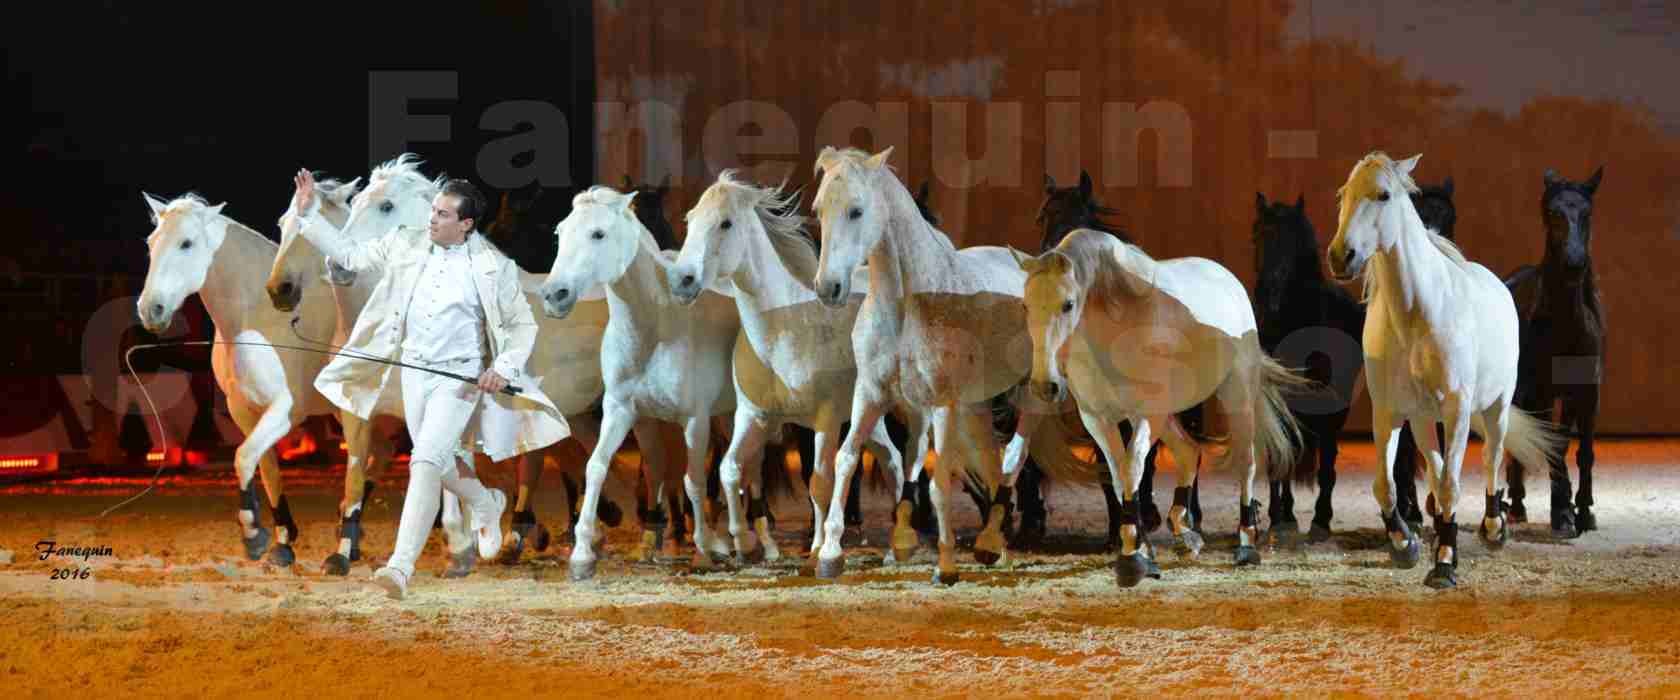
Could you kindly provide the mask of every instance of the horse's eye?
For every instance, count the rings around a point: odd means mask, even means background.
[[[394,205],[391,201],[387,201],[380,204],[379,210],[383,213],[387,214],[391,213],[394,209]]]
[[[848,218],[855,220],[861,218],[862,212],[860,208],[853,207],[855,208],[850,209],[848,213]]]
[[[181,242],[180,248],[184,250],[192,248],[192,242],[189,240],[185,240]]]
[[[1071,313],[1074,307],[1073,301],[1069,300],[1063,302],[1062,309],[1062,313]]]
[[[1386,202],[1390,200],[1390,194],[1385,191],[1378,195],[1377,200],[1381,202]]]
[[[592,231],[591,236],[592,240],[603,240],[605,236],[604,231],[599,229],[597,229]]]
[[[732,222],[728,219],[724,219],[721,224],[721,228],[724,230],[729,230],[732,226]]]

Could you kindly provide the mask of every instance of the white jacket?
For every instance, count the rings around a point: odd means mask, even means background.
[[[491,368],[522,391],[516,396],[480,392],[479,420],[464,433],[462,447],[499,461],[556,443],[570,435],[566,420],[540,388],[541,377],[527,375],[526,366],[537,338],[538,325],[523,291],[517,265],[474,230],[467,242],[473,279],[485,313]],[[352,243],[317,215],[306,216],[300,232],[338,265],[351,271],[378,270],[383,273],[355,324],[344,348],[352,352],[390,360],[399,360],[410,300],[432,243],[427,232],[402,227],[371,241]],[[401,385],[396,366],[339,355],[330,361],[315,380],[314,387],[334,405],[368,420],[381,394],[393,380]]]

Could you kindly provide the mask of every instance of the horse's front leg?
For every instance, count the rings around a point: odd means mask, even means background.
[[[885,564],[907,563],[918,543],[918,536],[911,523],[913,510],[911,482],[907,479],[903,455],[894,444],[884,419],[878,422],[865,448],[874,456],[877,469],[883,470],[892,478],[894,487],[900,498],[894,508],[894,522],[889,538],[889,548],[884,558]]]
[[[856,393],[852,408],[850,431],[835,450],[838,427],[826,420],[816,431],[816,448],[818,465],[812,479],[813,503],[828,505],[822,522],[813,524],[813,554],[816,558],[816,574],[821,578],[835,579],[845,570],[844,555],[841,540],[845,530],[845,506],[847,485],[860,460],[865,444],[875,432],[885,409],[884,404],[863,400]]]
[[[765,559],[765,548],[753,531],[741,497],[741,486],[743,479],[743,463],[760,464],[769,433],[767,421],[742,405],[735,413],[731,439],[720,466],[722,491],[728,518],[728,528],[732,538],[736,556],[744,563],[757,563]]]
[[[598,558],[596,547],[604,538],[604,533],[599,534],[596,514],[602,488],[613,458],[637,419],[627,404],[608,399],[604,404],[604,415],[600,438],[591,454],[587,467],[585,489],[576,531],[575,543],[569,562],[570,575],[573,580],[586,580],[594,577]]]
[[[989,404],[981,403],[962,412],[962,441],[969,458],[963,463],[977,465],[984,485],[988,492],[980,495],[989,503],[982,511],[984,519],[982,529],[974,542],[974,555],[977,562],[989,566],[1008,562],[1007,543],[1003,534],[1003,524],[1006,519],[1010,495],[1007,489],[999,452],[995,441]],[[1020,452],[1025,452],[1026,438],[1017,433],[1011,442],[1020,444]]]
[[[933,431],[933,449],[936,454],[930,485],[929,494],[937,521],[938,537],[938,560],[932,582],[942,585],[953,585],[961,579],[955,563],[955,535],[950,521],[949,500],[954,484],[953,477],[959,466],[957,462],[960,420],[955,408],[941,407],[930,410],[930,420]]]
[[[1591,384],[1578,389],[1574,396],[1572,409],[1578,434],[1576,461],[1579,473],[1579,486],[1575,498],[1577,531],[1581,533],[1598,530],[1596,516],[1590,508],[1594,505],[1593,488],[1593,469],[1596,461],[1594,447],[1596,432],[1596,420],[1599,407],[1599,385]]]
[[[1390,541],[1389,554],[1392,562],[1399,568],[1410,569],[1418,563],[1420,546],[1416,535],[1410,530],[1396,505],[1393,466],[1398,445],[1399,419],[1373,390],[1372,399],[1372,422],[1377,454],[1381,462],[1373,483],[1373,494],[1379,507],[1385,529]]]
[[[359,559],[361,554],[359,546],[362,534],[361,519],[367,497],[373,489],[373,481],[369,478],[368,471],[372,429],[369,421],[365,421],[345,410],[340,417],[347,450],[344,497],[339,506],[338,549],[323,562],[323,571],[329,575],[348,576],[351,563]]]
[[[1114,489],[1119,497],[1120,547],[1113,565],[1117,584],[1122,587],[1134,587],[1146,577],[1159,578],[1161,574],[1144,538],[1136,493],[1149,447],[1153,441],[1148,420],[1132,420],[1132,441],[1128,448],[1123,447],[1117,420],[1098,416],[1081,409],[1080,417],[1088,433],[1095,439],[1107,460]]]
[[[1442,414],[1447,438],[1445,464],[1438,468],[1435,460],[1431,460],[1431,470],[1436,476],[1432,490],[1435,500],[1434,526],[1436,533],[1435,565],[1426,577],[1425,584],[1432,588],[1442,589],[1456,586],[1457,550],[1456,506],[1463,458],[1468,444],[1470,416],[1468,397],[1461,393],[1448,393],[1442,401]],[[1414,435],[1429,431],[1414,431]]]
[[[292,547],[298,532],[283,491],[277,459],[273,453],[273,446],[296,425],[291,414],[291,398],[287,396],[275,400],[251,420],[244,440],[236,450],[235,465],[239,478],[241,503],[239,517],[242,527],[247,556],[252,560],[260,558],[269,544],[270,532],[260,526],[257,513],[258,501],[252,487],[257,471],[261,470],[271,512],[275,522],[275,546],[269,554],[269,561],[278,566],[290,566],[296,559]],[[246,415],[257,413],[247,406]]]
[[[684,424],[684,436],[687,449],[687,467],[684,477],[684,487],[694,514],[693,539],[696,550],[692,565],[701,568],[710,568],[717,557],[728,557],[731,553],[727,545],[715,537],[705,515],[707,476],[709,460],[711,421],[709,416],[690,417]]]

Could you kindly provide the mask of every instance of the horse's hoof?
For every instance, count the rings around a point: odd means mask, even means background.
[[[943,586],[952,586],[959,582],[960,578],[959,572],[953,571],[948,573],[935,570],[932,577],[932,583]]]
[[[765,549],[762,543],[755,542],[755,545],[747,551],[738,553],[736,559],[738,565],[751,566],[760,564],[765,561]]]
[[[815,570],[816,577],[829,580],[833,580],[838,579],[845,569],[845,561],[843,556],[830,559],[819,558]]]
[[[1261,564],[1261,556],[1257,548],[1249,545],[1238,545],[1235,551],[1234,558],[1236,567],[1251,566],[1256,566]]]
[[[1581,507],[1577,510],[1576,517],[1576,522],[1577,528],[1580,533],[1599,530],[1596,520],[1596,516],[1588,507]]]
[[[1526,506],[1520,501],[1513,501],[1508,505],[1507,514],[1508,523],[1525,523],[1529,520]]]
[[[497,563],[504,566],[513,566],[519,563],[524,546],[525,538],[518,528],[506,532],[502,549],[496,558]],[[532,528],[527,527],[527,532]]]
[[[908,563],[919,545],[919,536],[913,528],[902,525],[894,525],[889,538],[890,548],[896,562],[901,563]]]
[[[292,566],[295,562],[295,552],[290,544],[277,544],[268,554],[267,561],[274,566],[282,568],[286,568]]]
[[[974,557],[977,562],[986,566],[992,566],[998,562],[1006,546],[1004,538],[998,530],[988,527],[977,536],[974,546]]]
[[[595,578],[597,567],[597,559],[592,558],[585,560],[572,559],[568,561],[569,574],[572,581],[585,581]]]
[[[1453,564],[1444,562],[1437,562],[1431,570],[1424,581],[1425,585],[1433,589],[1440,590],[1453,588],[1457,586],[1456,573],[1456,568]]]
[[[1566,506],[1553,509],[1552,514],[1551,530],[1554,537],[1558,539],[1574,539],[1580,535],[1574,516],[1574,512]]]
[[[1158,508],[1154,503],[1150,502],[1143,505],[1140,515],[1142,522],[1143,534],[1151,533],[1159,529],[1163,523],[1163,519]]]
[[[619,527],[623,519],[623,512],[618,505],[611,501],[604,498],[600,500],[597,510],[597,519],[608,528],[615,528]],[[538,547],[539,552],[544,548]]]
[[[1418,538],[1414,535],[1409,535],[1404,548],[1396,549],[1390,540],[1387,550],[1392,563],[1402,570],[1409,570],[1416,566],[1420,558],[1420,544]]]
[[[1268,530],[1267,535],[1273,546],[1282,547],[1292,547],[1300,537],[1298,523],[1285,523],[1281,522],[1275,524]]]
[[[662,538],[660,532],[644,529],[642,535],[641,542],[633,553],[633,559],[644,563],[653,561],[656,555],[661,550]]]
[[[1502,520],[1499,525],[1496,533],[1490,533],[1487,527],[1487,519],[1484,518],[1478,529],[1478,536],[1488,549],[1494,551],[1501,550],[1509,540],[1509,529]]]
[[[349,559],[343,555],[336,552],[327,557],[322,566],[323,573],[335,576],[347,576],[350,570],[351,563]]]
[[[534,550],[540,552],[545,551],[549,546],[551,539],[551,534],[547,527],[537,522],[532,528],[528,536]]]
[[[1312,544],[1316,544],[1329,541],[1332,537],[1332,533],[1329,527],[1314,522],[1310,527],[1307,536],[1307,541]]]
[[[269,529],[258,526],[256,536],[248,538],[241,537],[248,559],[252,561],[259,561],[267,550],[272,535]]]
[[[1160,573],[1157,566],[1139,550],[1128,556],[1124,555],[1118,556],[1114,562],[1113,567],[1117,585],[1122,588],[1130,588],[1135,587],[1145,578],[1160,578]]]
[[[450,579],[466,577],[472,573],[479,559],[479,554],[476,546],[470,546],[458,553],[452,552],[449,556],[449,565],[442,574],[442,578]]]
[[[1174,551],[1177,556],[1183,559],[1190,560],[1197,558],[1205,543],[1203,537],[1194,531],[1188,529],[1178,535],[1174,544]]]

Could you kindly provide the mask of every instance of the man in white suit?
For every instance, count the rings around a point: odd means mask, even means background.
[[[299,170],[293,204],[298,232],[343,268],[354,271],[375,268],[386,270],[353,328],[346,349],[355,353],[477,378],[475,385],[429,372],[340,355],[325,367],[314,385],[331,402],[358,415],[371,414],[383,393],[400,389],[413,449],[409,483],[394,550],[386,565],[374,573],[374,581],[393,598],[402,599],[438,510],[442,488],[457,496],[468,511],[482,557],[494,557],[501,545],[500,519],[507,503],[502,491],[485,488],[471,471],[474,440],[482,441],[482,452],[498,461],[557,442],[570,434],[563,418],[524,369],[535,342],[538,328],[521,286],[518,267],[474,229],[486,212],[486,201],[476,188],[464,180],[449,180],[434,198],[426,237],[400,228],[370,241],[352,244],[319,218],[313,178],[307,170]],[[518,390],[514,395],[499,393],[511,384]]]

